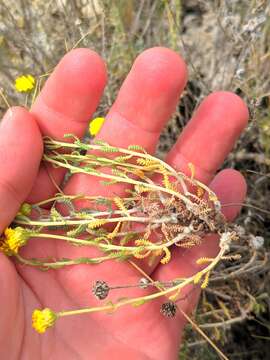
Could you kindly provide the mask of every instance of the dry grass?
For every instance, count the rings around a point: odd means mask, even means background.
[[[137,54],[144,49],[154,45],[164,45],[181,52],[188,62],[190,79],[177,110],[161,137],[157,155],[162,156],[174,142],[199,102],[210,92],[219,89],[234,91],[247,101],[251,114],[251,120],[248,128],[238,142],[234,152],[227,160],[224,166],[238,168],[246,177],[249,187],[246,204],[238,221],[243,230],[242,242],[237,245],[237,252],[242,253],[242,259],[217,270],[211,278],[210,286],[203,295],[196,317],[197,321],[227,354],[230,359],[259,359],[265,355],[269,345],[270,327],[269,268],[270,220],[268,203],[270,198],[270,106],[270,38],[269,1],[233,0],[208,1],[190,0],[153,1],[149,0],[88,1],[64,0],[53,1],[31,0],[10,1],[0,0],[0,84],[11,104],[31,104],[31,99],[15,92],[13,87],[14,79],[22,73],[31,73],[37,77],[49,73],[67,50],[77,46],[89,47],[99,52],[107,61],[110,78],[103,100],[97,113],[102,115],[112,103],[119,87]],[[182,350],[182,359],[214,359],[218,358],[199,337],[187,329],[186,343]],[[254,236],[262,236],[265,242],[258,250],[254,246]],[[0,99],[0,113],[4,112],[7,106]],[[40,78],[41,86],[46,76]]]

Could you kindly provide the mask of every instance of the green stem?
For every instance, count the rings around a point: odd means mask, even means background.
[[[108,256],[93,258],[86,258],[88,257],[82,258],[72,259],[63,261],[47,262],[43,262],[39,260],[34,260],[26,259],[22,257],[18,254],[14,255],[18,261],[23,264],[26,265],[43,268],[48,268],[55,269],[63,267],[68,266],[83,264],[96,264],[109,260],[111,260],[117,256]]]
[[[169,247],[174,244],[178,242],[182,239],[187,236],[187,233],[177,235],[175,238],[170,241],[158,245],[152,244],[153,245],[131,246],[125,246],[109,244],[97,243],[94,241],[90,241],[75,238],[61,235],[41,233],[42,234],[35,234],[34,237],[45,238],[57,239],[62,240],[69,242],[87,246],[91,245],[99,248],[103,250],[118,250],[129,251],[131,252],[136,251],[143,246],[143,250],[150,250],[152,251],[161,249],[165,247]]]
[[[99,219],[73,220],[64,220],[66,219],[59,221],[41,221],[31,220],[27,221],[16,219],[14,223],[23,225],[34,226],[43,226],[48,227],[53,226],[53,227],[57,226],[78,225],[87,225],[87,224],[91,225],[91,221],[88,220],[92,220],[92,222],[94,222]],[[155,224],[159,224],[172,219],[169,217],[164,217],[160,219],[155,219],[139,217],[125,216],[126,217],[109,218],[105,218],[106,222],[106,223],[102,224],[104,225],[121,221],[122,222],[129,222],[146,223],[150,222]],[[103,220],[103,218],[102,218],[99,220]],[[102,212],[101,215],[103,215]]]
[[[78,167],[58,161],[54,160],[46,155],[44,155],[44,160],[48,161],[49,162],[68,169],[76,173],[82,173],[98,177],[105,178],[110,180],[114,180],[121,183],[127,183],[133,185],[143,186],[151,189],[157,191],[165,192],[178,198],[179,198],[186,203],[189,203],[190,205],[194,204],[188,199],[183,195],[175,191],[153,184],[151,184],[143,182],[128,178],[125,178],[117,176],[110,174],[103,173],[99,173],[95,171],[92,173],[87,171],[83,168]]]
[[[102,311],[115,310],[120,307],[131,304],[137,304],[135,303],[145,302],[159,298],[162,296],[166,296],[172,293],[181,289],[189,284],[194,283],[194,280],[197,274],[196,274],[184,280],[179,284],[168,289],[161,291],[145,296],[124,300],[120,302],[113,304],[97,307],[78,309],[80,310],[64,311],[58,312],[57,315],[59,317],[75,315]],[[217,256],[212,263],[202,270],[201,271],[202,276],[212,270],[216,265],[224,254],[226,250],[222,248]]]
[[[213,197],[215,197],[215,193],[204,184],[199,181],[194,179],[190,179],[189,177],[182,173],[177,171],[167,163],[147,153],[142,153],[127,149],[112,147],[117,149],[117,152],[132,156],[151,160],[159,163],[173,175],[179,182],[182,188],[184,195],[189,194],[187,187],[184,180],[190,180],[188,181],[195,184],[193,185],[198,185],[206,191]],[[93,150],[98,150],[102,151],[103,146],[101,145],[85,144],[81,144],[69,143],[57,141],[50,139],[43,142],[49,147],[50,144],[57,145],[57,147],[64,147],[75,148],[79,149],[83,147],[84,149]],[[97,157],[103,160],[108,158]],[[127,165],[122,163],[121,163],[118,165]],[[111,146],[108,144],[109,148]]]

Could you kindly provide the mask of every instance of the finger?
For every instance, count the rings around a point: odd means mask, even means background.
[[[66,54],[50,76],[36,100],[31,110],[36,118],[42,134],[53,138],[59,140],[63,139],[64,134],[71,133],[79,137],[83,136],[89,121],[98,104],[106,82],[106,69],[103,61],[95,52],[88,49],[75,49]],[[65,173],[64,169],[56,169],[49,166],[46,168],[42,165],[28,201],[35,202],[52,196],[56,190],[51,178],[55,180],[56,184],[60,184]]]
[[[187,174],[191,174],[188,164],[191,163],[195,166],[195,177],[206,184],[210,182],[215,173],[231,150],[240,134],[246,126],[249,116],[247,107],[240,97],[230,92],[215,92],[207,97],[201,104],[193,117],[184,129],[177,142],[169,153],[167,158],[167,162],[177,169]]]
[[[116,145],[122,147],[126,147],[132,144],[142,145],[149,152],[153,152],[158,141],[162,129],[174,110],[178,101],[180,95],[187,81],[187,74],[186,65],[179,55],[169,49],[157,47],[144,51],[136,60],[132,68],[120,90],[116,100],[108,114],[105,122],[97,138],[106,141],[112,145]],[[66,189],[68,193],[78,192],[89,194],[103,194],[107,192],[107,188],[100,186],[99,182],[90,177],[80,174],[72,177]],[[116,188],[112,186],[111,191],[117,192]]]
[[[39,165],[43,150],[41,135],[33,115],[32,115],[24,109],[19,107],[15,107],[8,110],[3,119],[0,126],[0,234],[4,228],[10,224],[17,212],[21,204],[27,197],[33,185],[33,182],[37,174]]]
[[[145,147],[148,151],[153,152],[162,129],[174,111],[180,95],[187,81],[187,71],[185,63],[178,54],[166,48],[157,47],[145,51],[137,58],[130,72],[120,90],[116,100],[107,116],[108,120],[103,127],[98,137],[115,145],[125,147],[131,144],[138,144]]]
[[[37,174],[40,161],[42,154],[42,142],[40,132],[33,116],[23,108],[17,107],[13,107],[7,111],[0,124],[0,234],[12,221],[24,200],[30,191],[33,184],[33,180]],[[19,349],[14,344],[21,342],[21,336],[24,324],[24,320],[22,314],[22,304],[21,289],[19,285],[16,271],[12,263],[4,254],[0,252],[0,307],[5,310],[2,312],[0,324],[0,343],[1,353],[3,358],[17,358]],[[14,329],[14,323],[16,323],[16,327]]]
[[[164,281],[173,280],[171,279],[190,277],[202,269],[202,267],[195,262],[202,257],[216,257],[219,248],[218,243],[218,239],[216,235],[208,235],[203,240],[202,245],[193,247],[185,250],[175,247],[172,251],[172,257],[170,263],[165,266],[160,265],[155,271],[152,276],[154,280]],[[247,187],[245,180],[239,172],[231,169],[227,169],[222,171],[215,177],[210,186],[212,190],[216,193],[223,205],[231,203],[242,203],[245,199]],[[200,292],[200,287],[195,288],[189,285],[189,287],[185,287],[181,293],[181,298],[185,299],[181,301],[180,300],[179,305],[184,312],[189,313],[193,310],[197,303]],[[223,214],[231,221],[236,217],[240,210],[241,206],[226,207],[223,208]],[[175,330],[181,332],[183,329],[185,321],[180,315],[181,320],[179,329],[179,323],[175,323]]]

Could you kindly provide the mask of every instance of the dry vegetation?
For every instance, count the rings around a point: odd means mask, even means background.
[[[210,92],[219,89],[234,91],[244,98],[250,107],[251,119],[248,127],[224,166],[239,169],[246,177],[249,187],[246,204],[238,220],[242,233],[242,240],[234,247],[243,257],[236,262],[223,264],[212,274],[209,287],[204,291],[195,320],[219,345],[230,359],[257,359],[266,358],[270,337],[270,293],[269,270],[270,220],[268,203],[270,199],[270,50],[270,1],[234,0],[207,1],[193,0],[186,1],[118,0],[113,1],[61,0],[57,1],[27,0],[0,0],[0,86],[11,104],[23,104],[30,106],[32,99],[14,92],[14,79],[21,74],[31,74],[38,78],[41,86],[47,75],[67,50],[79,46],[89,47],[99,52],[107,62],[110,75],[109,83],[97,114],[104,114],[113,101],[119,87],[137,54],[144,49],[158,44],[170,47],[182,53],[189,66],[189,82],[176,112],[161,137],[158,152],[160,158],[174,142],[199,102]],[[198,335],[187,328],[185,344],[181,352],[181,359],[214,359],[219,358]],[[0,98],[0,113],[6,110],[5,103]]]

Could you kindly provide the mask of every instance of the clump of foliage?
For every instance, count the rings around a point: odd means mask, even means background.
[[[145,259],[149,266],[159,262],[165,266],[170,262],[172,245],[184,248],[189,248],[199,245],[206,234],[215,233],[220,236],[218,254],[213,258],[197,258],[197,264],[205,266],[196,273],[185,278],[170,279],[165,283],[142,279],[136,284],[111,286],[103,280],[97,279],[92,289],[93,294],[100,300],[107,298],[113,289],[129,287],[137,287],[148,290],[146,295],[110,301],[102,306],[56,312],[47,308],[33,311],[33,327],[42,334],[62,316],[113,310],[126,305],[140,306],[160,297],[166,298],[160,310],[165,317],[174,317],[177,311],[177,302],[181,300],[181,292],[189,285],[199,284],[203,290],[207,287],[211,272],[221,260],[237,260],[241,256],[235,253],[229,253],[231,244],[239,238],[237,227],[227,222],[221,212],[221,205],[216,195],[207,186],[196,180],[194,166],[190,164],[191,176],[176,171],[162,160],[148,154],[143,148],[137,145],[130,145],[127,149],[119,148],[97,140],[90,144],[86,144],[72,135],[66,135],[72,142],[61,142],[48,138],[44,139],[45,151],[43,160],[55,167],[66,168],[71,174],[80,173],[99,178],[103,186],[118,186],[124,196],[103,196],[67,195],[60,193],[54,197],[33,205],[24,204],[15,219],[12,227],[6,229],[1,239],[0,249],[8,256],[12,256],[20,263],[46,270],[81,264],[96,264],[110,260],[119,261],[128,261],[136,259]],[[20,248],[27,245],[30,237],[37,241],[41,238],[53,239],[66,242],[71,246],[93,247],[99,250],[100,256],[68,259],[60,259],[24,258],[20,253]],[[83,201],[85,206],[77,210],[76,205],[77,200]],[[50,212],[45,211],[43,206],[52,205]]]

